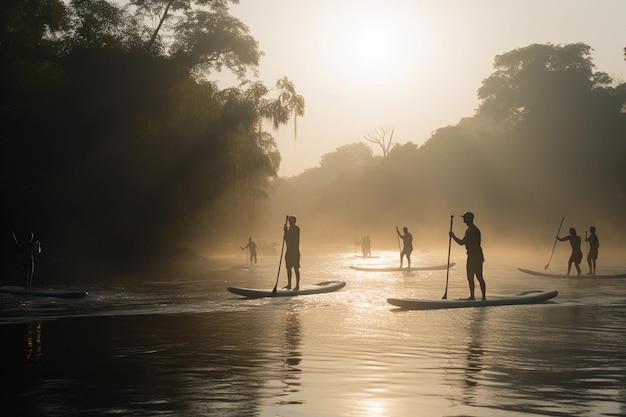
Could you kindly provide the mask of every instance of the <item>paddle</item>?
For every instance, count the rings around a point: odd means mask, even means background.
[[[549,266],[555,249],[558,239],[557,239],[560,233],[561,228],[565,217],[562,217],[557,233],[551,255],[548,262],[544,268],[544,270],[547,270],[548,266]]]
[[[450,261],[451,243],[452,238],[450,234],[452,232],[453,220],[454,215],[451,215],[450,226],[449,240],[448,257],[447,263],[446,282],[445,291],[443,296],[442,299],[447,299],[448,280],[449,278]]]
[[[279,277],[282,261],[285,242],[284,235],[282,245],[281,252],[278,269],[276,281],[275,285],[272,292],[273,296],[277,291],[278,280],[279,282]],[[286,228],[288,223],[289,217],[289,215],[287,215],[285,220],[285,224],[284,227]]]
[[[396,225],[396,233],[397,231],[396,235],[399,249],[400,252],[402,252],[402,250],[400,242],[400,237],[398,233],[398,228]]]

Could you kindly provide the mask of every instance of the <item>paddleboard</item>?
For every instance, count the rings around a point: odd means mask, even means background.
[[[533,290],[517,294],[511,295],[488,295],[487,300],[477,299],[473,300],[461,299],[442,299],[436,300],[388,298],[387,302],[393,305],[404,309],[417,310],[449,309],[452,308],[478,307],[510,305],[531,304],[541,303],[558,296],[558,290]]]
[[[227,287],[228,291],[235,294],[250,298],[273,297],[291,297],[295,296],[325,293],[337,291],[347,284],[343,281],[326,281],[315,284],[301,285],[299,290],[296,291],[283,289],[278,289],[274,294],[272,289],[255,289],[236,287]]]
[[[12,286],[0,286],[0,293],[6,293],[20,295],[42,297],[50,297],[70,299],[81,298],[88,295],[87,291],[82,291],[58,289],[41,288],[25,289],[24,287]]]
[[[592,279],[605,278],[626,278],[626,273],[610,274],[603,274],[589,275],[585,274],[577,275],[575,269],[570,275],[564,274],[549,273],[545,272],[535,271],[527,269],[521,268],[517,268],[521,271],[528,274],[541,277],[562,278]]]
[[[448,265],[444,264],[443,265],[425,266],[411,266],[411,268],[405,267],[388,267],[366,266],[350,265],[349,268],[360,271],[377,272],[411,271],[432,270],[443,270],[447,269]],[[451,262],[449,267],[453,267],[456,263]]]
[[[373,259],[371,258],[377,259],[375,258],[380,258],[380,256],[374,255],[367,256],[357,255],[351,255],[350,258],[368,259]]]

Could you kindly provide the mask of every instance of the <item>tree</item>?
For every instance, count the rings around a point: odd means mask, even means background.
[[[131,0],[131,4],[137,8],[136,16],[140,18],[156,17],[158,22],[145,46],[146,51],[151,54],[162,54],[174,57],[187,67],[196,70],[196,75],[202,75],[203,71],[220,70],[224,67],[228,68],[242,80],[249,69],[257,66],[262,55],[258,48],[258,43],[249,33],[247,26],[229,13],[229,3],[238,4],[240,0]],[[166,42],[160,35],[164,30],[173,35],[171,42]]]
[[[478,115],[490,117],[498,121],[517,123],[530,114],[549,114],[561,105],[579,100],[581,93],[585,95],[594,88],[610,85],[612,81],[606,73],[599,72],[595,73],[591,57],[591,47],[582,43],[563,45],[535,44],[496,56],[494,63],[495,72],[484,81],[478,92],[478,96],[482,101],[478,110]]]
[[[60,253],[66,251],[87,261],[90,256],[119,261],[150,259],[191,236],[219,232],[233,233],[232,220],[243,214],[249,221],[257,201],[262,198],[279,167],[280,157],[273,136],[261,128],[263,120],[270,120],[276,128],[304,114],[304,99],[287,78],[281,78],[274,89],[244,80],[240,87],[221,91],[208,78],[212,69],[229,68],[242,77],[257,68],[260,52],[256,41],[247,32],[247,27],[227,13],[226,0],[168,1],[138,1],[134,4],[164,6],[164,27],[155,32],[146,25],[145,16],[106,0],[33,0],[28,2],[9,0],[1,4],[0,57],[3,92],[0,102],[0,114],[3,130],[0,170],[2,174],[0,213],[6,218],[16,213],[24,219],[35,219],[46,213],[39,226],[34,225]],[[73,248],[74,236],[87,229],[98,248]],[[58,15],[41,12],[48,6],[64,6]],[[167,46],[159,35],[167,29],[169,36]],[[139,245],[136,235],[150,241],[150,245]],[[148,42],[154,42],[150,54],[145,51]],[[63,235],[55,230],[63,226]]]
[[[364,137],[368,142],[373,143],[379,146],[383,153],[383,157],[387,157],[390,151],[393,140],[394,129],[392,129],[389,138],[386,137],[389,130],[390,129],[382,127],[379,129],[375,130],[373,134],[370,133],[364,136]]]

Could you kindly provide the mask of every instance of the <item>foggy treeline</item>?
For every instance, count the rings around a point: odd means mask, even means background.
[[[319,166],[296,177],[280,180],[266,208],[274,223],[280,223],[280,211],[298,214],[304,240],[350,243],[368,234],[379,248],[397,248],[395,226],[407,226],[414,236],[416,249],[429,250],[447,245],[450,216],[455,215],[455,231],[462,234],[465,228],[459,215],[466,211],[474,211],[486,246],[508,250],[529,246],[548,253],[562,217],[566,218],[560,236],[567,235],[569,227],[575,227],[580,236],[594,224],[602,235],[604,250],[622,250],[626,239],[626,84],[618,84],[606,74],[595,70],[589,46],[581,43],[572,45],[532,44],[495,57],[493,72],[478,89],[480,104],[475,115],[462,119],[457,125],[439,128],[421,147],[411,142],[393,147],[387,157],[375,156],[365,141],[342,147],[322,158]]]
[[[279,242],[286,213],[298,216],[304,244],[351,244],[354,238],[369,234],[378,245],[395,243],[394,226],[407,226],[414,233],[416,249],[446,244],[450,217],[466,211],[473,211],[486,239],[523,243],[552,240],[561,217],[581,231],[594,223],[602,237],[623,242],[626,187],[626,84],[617,84],[606,74],[595,71],[589,45],[531,45],[496,57],[494,71],[479,88],[480,106],[475,115],[438,130],[421,146],[409,142],[393,147],[385,158],[378,157],[365,142],[344,146],[324,156],[319,166],[293,178],[277,178],[280,159],[273,136],[262,128],[269,120],[275,129],[304,114],[304,101],[286,77],[270,87],[250,80],[262,53],[244,23],[229,14],[229,0],[133,0],[123,7],[103,0],[36,0],[28,2],[9,0],[0,3],[0,42],[2,146],[2,202],[3,258],[14,258],[11,230],[22,239],[33,230],[43,243],[47,261],[63,269],[85,265],[131,265],[187,255],[186,248],[202,253],[244,244],[248,236]],[[218,70],[230,70],[241,82],[240,87],[220,89],[214,81]]]

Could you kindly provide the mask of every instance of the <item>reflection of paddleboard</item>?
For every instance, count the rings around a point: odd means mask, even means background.
[[[346,283],[342,281],[327,281],[315,284],[305,285],[301,285],[299,290],[297,291],[282,289],[278,289],[274,294],[272,290],[262,289],[255,289],[235,287],[228,287],[228,291],[229,291],[235,294],[250,298],[273,297],[290,297],[302,295],[318,294],[336,291],[344,287]]]
[[[522,268],[517,268],[523,272],[531,275],[543,277],[562,278],[573,278],[582,279],[587,278],[591,279],[604,278],[626,278],[626,273],[612,274],[603,274],[589,275],[585,274],[577,275],[575,269],[571,275],[564,274],[560,274],[543,272],[530,270]]]
[[[413,266],[409,269],[408,267],[386,267],[366,266],[362,266],[350,265],[350,268],[358,271],[381,272],[407,271],[435,270],[443,270],[447,269],[448,265],[444,264],[442,265],[426,266]],[[453,267],[456,263],[451,262],[449,267]]]
[[[71,299],[84,297],[89,294],[85,291],[81,291],[57,289],[46,289],[42,288],[26,289],[22,287],[14,286],[0,286],[0,293],[8,293],[17,295],[21,295],[43,297],[51,297]]]
[[[357,255],[353,255],[349,257],[351,258],[368,259],[376,258],[380,258],[380,256],[374,255],[367,256]]]
[[[460,299],[440,299],[436,300],[414,299],[409,299],[387,298],[388,303],[404,309],[419,310],[445,309],[454,308],[495,306],[542,303],[558,295],[558,291],[554,290],[535,290],[513,295],[488,295],[487,300],[478,299],[474,300]]]

